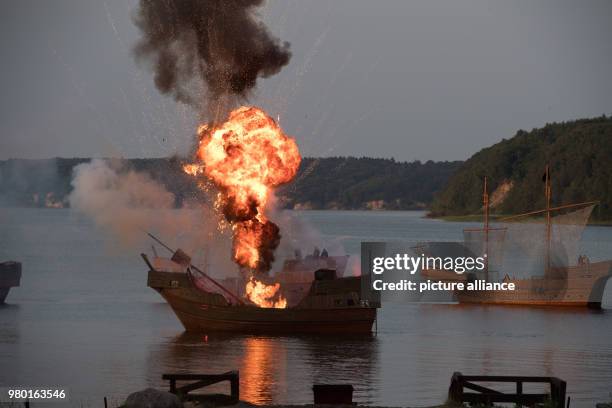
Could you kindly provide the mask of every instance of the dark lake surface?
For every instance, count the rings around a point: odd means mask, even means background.
[[[241,377],[241,398],[256,403],[311,403],[313,382],[351,382],[356,388],[354,400],[364,405],[419,406],[439,404],[445,399],[451,375],[456,370],[467,374],[554,375],[566,380],[573,407],[586,407],[612,398],[612,283],[606,289],[603,312],[575,310],[388,303],[380,310],[377,335],[361,337],[307,337],[227,336],[211,334],[207,337],[188,335],[160,296],[146,286],[146,268],[136,251],[119,250],[109,242],[113,237],[97,230],[90,220],[69,210],[33,209],[0,209],[0,259],[14,259],[23,262],[22,285],[9,293],[8,304],[0,307],[0,386],[59,386],[69,388],[73,406],[102,406],[103,395],[118,403],[129,393],[149,386],[163,387],[162,372],[218,372],[239,368]],[[315,211],[290,213],[311,223],[325,239],[341,244],[356,259],[361,240],[461,240],[463,227],[477,225],[424,219],[421,212],[347,212]],[[612,257],[612,227],[587,227],[583,241],[584,252],[594,260]]]

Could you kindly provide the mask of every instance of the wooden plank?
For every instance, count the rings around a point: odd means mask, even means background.
[[[495,390],[479,385],[471,383],[467,381],[463,383],[463,387],[469,389],[483,393],[502,394],[502,392]]]
[[[198,381],[178,388],[177,391],[186,394],[191,391],[221,382],[226,381],[230,381],[230,383],[234,381],[234,378],[225,378],[221,379],[215,378],[211,378]]]
[[[448,398],[452,401],[458,402],[462,402],[463,398],[463,383],[462,374],[459,372],[454,372],[451,381],[448,394]]]
[[[156,271],[152,264],[150,262],[146,254],[142,253],[141,252],[141,256],[142,258],[145,262],[151,271]]]
[[[230,392],[229,401],[238,402],[239,400],[239,372],[235,370],[220,374],[163,374],[161,379],[170,381],[170,392],[176,394],[180,394],[188,399],[197,399],[202,396],[195,394],[188,394],[192,391],[214,384],[225,381],[230,381]],[[176,386],[177,381],[196,381],[179,387]]]
[[[485,402],[489,403],[498,402],[517,402],[527,404],[546,401],[550,395],[546,394],[493,394],[471,393],[463,393],[463,402]]]
[[[177,393],[186,394],[187,394],[191,391],[192,391],[220,382],[218,381],[214,381],[212,382],[203,380],[201,381],[197,381],[177,388]]]
[[[222,378],[217,381],[224,381],[222,380],[230,379],[235,376],[238,376],[238,371],[233,370],[220,374],[163,374],[161,379],[168,380],[172,379],[179,380],[203,380],[211,378]]]
[[[547,377],[525,376],[496,376],[474,375],[462,375],[462,378],[467,381],[475,381],[498,382],[515,382],[519,381],[523,382],[542,383],[549,383],[555,379],[559,380],[555,377]]]

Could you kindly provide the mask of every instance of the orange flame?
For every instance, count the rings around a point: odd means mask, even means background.
[[[204,169],[202,165],[198,164],[185,164],[183,167],[183,171],[188,174],[194,176],[196,176],[204,172]]]
[[[287,301],[283,296],[279,294],[280,287],[279,283],[268,285],[251,277],[245,288],[246,297],[251,301],[261,307],[266,308],[287,308]],[[277,300],[273,299],[277,298]]]
[[[185,172],[198,174],[201,170],[221,189],[223,198],[223,211],[234,232],[234,242],[233,257],[238,264],[255,270],[268,270],[273,257],[273,252],[280,238],[278,227],[267,219],[266,210],[273,188],[291,180],[297,172],[301,159],[297,145],[294,139],[284,134],[278,124],[263,111],[255,107],[241,107],[231,112],[227,121],[217,126],[202,125],[198,130],[200,141],[197,155],[203,164],[185,168]]]
[[[267,218],[266,211],[274,188],[291,180],[297,172],[301,159],[297,145],[294,139],[284,134],[278,124],[263,111],[255,107],[241,107],[231,112],[227,121],[218,125],[202,125],[198,127],[199,144],[197,152],[199,163],[183,165],[183,170],[193,176],[205,175],[216,184],[220,191],[214,206],[217,210],[222,211],[233,233],[233,259],[241,266],[257,271],[268,271],[273,260],[273,254],[280,241],[280,232],[278,227]],[[273,308],[287,308],[287,300],[280,295],[280,283],[268,285],[251,277],[245,288],[245,296],[260,307]]]

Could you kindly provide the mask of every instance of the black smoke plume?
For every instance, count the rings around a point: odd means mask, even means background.
[[[277,73],[290,61],[289,43],[283,42],[271,35],[264,24],[258,18],[257,11],[265,0],[140,0],[139,8],[133,18],[142,35],[134,50],[137,59],[150,62],[154,71],[156,87],[164,94],[172,95],[176,100],[201,108],[224,98],[246,99],[260,77],[265,78]]]
[[[247,231],[256,233],[262,238],[257,249],[260,256],[257,266],[254,268],[255,272],[268,272],[270,269],[275,259],[274,254],[275,250],[279,246],[281,238],[280,229],[276,224],[268,220],[262,224],[257,218],[258,212],[257,208],[258,204],[256,200],[251,200],[247,210],[243,211],[240,207],[235,205],[235,199],[229,196],[223,208],[223,213],[227,221]],[[234,247],[238,244],[235,234],[234,239]]]

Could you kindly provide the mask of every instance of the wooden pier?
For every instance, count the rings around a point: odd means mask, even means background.
[[[239,371],[234,370],[219,374],[163,374],[161,379],[169,381],[170,385],[169,391],[174,394],[185,400],[206,401],[212,400],[220,405],[229,405],[239,403]],[[224,381],[229,381],[230,385],[230,395],[210,394],[190,394],[191,392],[204,387]],[[183,382],[191,382],[181,386],[176,385],[178,381]]]
[[[465,403],[491,405],[494,403],[513,403],[523,406],[532,406],[550,401],[555,408],[565,408],[566,382],[556,377],[512,376],[486,376],[482,375],[472,376],[466,376],[459,372],[455,372],[452,377],[448,396],[450,401],[457,403]],[[474,383],[476,382],[497,383],[515,383],[516,388],[516,393],[506,393]],[[550,386],[550,393],[523,393],[523,383],[548,383]],[[469,390],[477,392],[465,392],[465,389]]]

